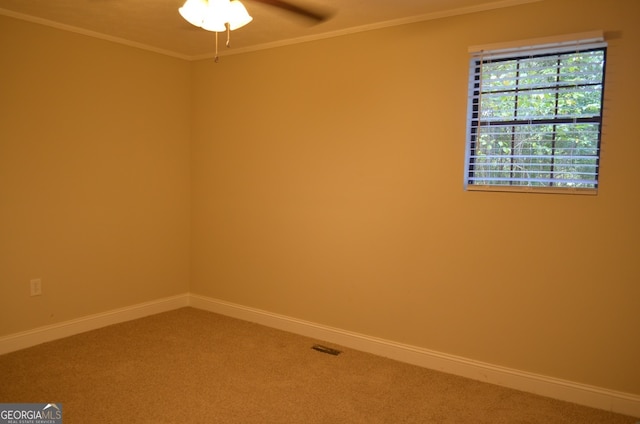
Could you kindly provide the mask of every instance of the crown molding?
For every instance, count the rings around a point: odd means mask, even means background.
[[[159,48],[142,43],[140,43],[98,32],[42,18],[20,13],[5,9],[0,8],[0,15],[25,21],[57,29],[95,38],[111,42],[156,53],[163,55],[185,60],[193,60],[192,56],[186,55],[176,52]]]
[[[539,2],[545,0],[500,0],[500,1],[436,12],[404,18],[391,20],[307,36],[275,41],[242,48],[227,50],[219,54],[220,57],[242,54],[286,46],[332,38],[369,31],[391,27],[427,21],[475,13]],[[190,55],[168,50],[90,30],[8,10],[0,8],[0,14],[9,17],[83,35],[153,52],[164,55],[189,61],[211,59],[215,57],[214,53],[199,55]]]

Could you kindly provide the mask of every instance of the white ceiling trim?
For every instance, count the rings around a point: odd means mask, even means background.
[[[243,48],[232,49],[221,52],[218,56],[227,56],[246,53],[336,37],[368,31],[396,26],[474,13],[544,1],[545,0],[500,0],[495,2],[473,6],[449,10],[387,21],[314,35],[290,39]],[[190,56],[117,37],[77,27],[0,8],[0,15],[6,16],[50,27],[116,43],[190,61],[215,58],[213,54]]]
[[[0,8],[0,14],[9,17],[66,31],[79,34],[112,42],[157,53],[185,60],[193,60],[193,57],[175,52],[151,46],[143,43],[139,43],[106,34],[85,29],[29,15],[23,14],[9,10]]]
[[[290,45],[331,38],[373,30],[438,19],[480,12],[532,3],[540,2],[545,0],[502,0],[491,3],[449,10],[387,21],[330,32],[269,43],[243,48],[232,49],[221,52],[218,56],[228,56]],[[215,54],[207,54],[189,58],[192,60],[210,59],[215,57]]]

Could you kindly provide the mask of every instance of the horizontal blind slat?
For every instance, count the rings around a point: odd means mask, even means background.
[[[591,185],[596,184],[596,181],[592,180],[564,179],[538,178],[509,178],[473,177],[469,179],[472,181],[481,181],[485,183],[490,182],[498,182],[511,183],[515,182],[524,183],[543,183],[572,184]]]

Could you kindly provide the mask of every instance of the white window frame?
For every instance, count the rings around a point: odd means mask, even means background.
[[[469,96],[468,100],[464,187],[468,191],[507,191],[564,194],[597,194],[598,186],[603,106],[603,95],[600,100],[600,112],[597,122],[597,150],[595,156],[595,182],[592,187],[558,187],[549,182],[530,181],[545,185],[519,185],[517,181],[491,184],[490,178],[483,179],[484,184],[479,184],[480,179],[475,179],[474,155],[475,143],[479,140],[478,133],[483,128],[490,128],[490,122],[481,122],[481,91],[480,81],[482,77],[477,71],[484,61],[489,60],[512,59],[516,60],[534,56],[551,55],[596,49],[603,49],[606,64],[606,44],[602,30],[592,32],[497,44],[469,47],[469,53],[471,54],[469,80]],[[518,125],[524,127],[539,123],[534,120],[522,120]],[[605,70],[603,68],[602,83],[602,92],[604,92],[604,77]],[[532,184],[528,181],[520,183]]]

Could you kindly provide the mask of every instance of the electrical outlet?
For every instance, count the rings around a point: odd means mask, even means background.
[[[41,279],[32,279],[30,282],[30,295],[33,296],[37,296],[42,295],[42,283]]]

